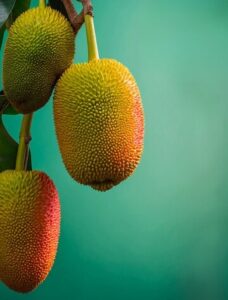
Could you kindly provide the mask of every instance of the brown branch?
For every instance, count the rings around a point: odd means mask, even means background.
[[[63,4],[64,5],[68,15],[70,21],[75,33],[75,35],[77,34],[84,22],[84,15],[82,13],[78,14],[73,5],[71,0],[61,0]]]
[[[83,4],[83,9],[84,15],[88,15],[86,14],[93,16],[93,7],[91,1],[92,0],[81,0],[82,6]]]
[[[88,14],[92,16],[93,16],[93,8],[90,0],[81,0],[83,7],[82,11],[78,14],[72,2],[72,0],[61,0],[64,5],[68,15],[69,19],[74,30],[75,34],[77,34],[84,22],[84,16]]]
[[[71,22],[74,29],[75,34],[77,34],[84,22],[84,14],[82,10],[79,15],[78,13],[72,20],[72,22]]]

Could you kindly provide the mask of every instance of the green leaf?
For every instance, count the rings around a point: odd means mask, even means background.
[[[64,5],[61,0],[49,0],[48,5],[52,7],[52,8],[57,10],[61,13],[69,20],[69,18],[66,10]]]
[[[18,114],[18,112],[14,110],[14,109],[8,101],[6,97],[3,93],[3,91],[1,91],[0,94],[0,114],[4,114],[13,115]]]
[[[16,0],[0,0],[0,27],[2,27],[5,22],[8,18],[15,4]]]
[[[2,119],[2,115],[0,115],[0,172],[10,169],[12,170],[15,169],[16,159],[17,154],[18,146],[17,142],[11,137],[5,128]],[[29,152],[29,156],[27,169],[30,170],[32,169],[31,156],[31,152]]]
[[[12,12],[14,21],[21,13],[22,13],[29,9],[29,8],[31,4],[31,0],[17,0],[13,10]]]
[[[31,2],[31,0],[16,0],[16,2],[12,11],[6,23],[7,28],[11,28],[10,27],[19,15],[26,11],[28,9],[29,9]]]
[[[5,29],[5,25],[3,25],[0,29],[0,51],[1,49],[4,36]]]

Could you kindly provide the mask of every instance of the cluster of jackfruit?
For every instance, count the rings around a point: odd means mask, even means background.
[[[127,68],[117,61],[110,59],[99,59],[81,64],[72,64],[74,53],[74,34],[71,26],[60,13],[50,8],[36,8],[28,11],[20,16],[11,28],[5,50],[3,69],[3,80],[5,93],[12,105],[21,113],[30,113],[42,107],[49,99],[56,81],[57,83],[54,98],[54,117],[57,137],[64,164],[72,177],[80,183],[91,186],[95,189],[103,191],[111,188],[127,178],[134,170],[140,159],[143,147],[144,123],[140,92],[133,77]]]
[[[44,281],[51,269],[55,259],[59,239],[60,225],[60,204],[57,191],[53,182],[45,173],[38,171],[16,170],[8,170],[0,173],[0,278],[7,286],[16,291],[25,293],[31,291]],[[66,68],[71,65],[74,54],[74,34],[70,23],[57,11],[50,8],[35,8],[27,11],[18,17],[10,29],[4,53],[3,68],[3,82],[5,94],[15,110],[21,113],[30,113],[42,107],[49,99],[56,82]]]
[[[70,24],[59,12],[50,8],[35,8],[27,11],[17,18],[15,22],[11,27],[5,49],[3,64],[3,78],[4,92],[12,106],[20,113],[26,114],[34,112],[44,106],[48,101],[55,86],[54,101],[54,118],[57,137],[63,161],[70,175],[77,181],[100,191],[105,191],[120,183],[132,174],[139,162],[143,150],[144,120],[140,92],[134,78],[125,66],[113,59],[98,59],[92,60],[87,63],[73,64],[74,52],[74,33]],[[60,206],[57,191],[51,179],[44,172],[34,171],[15,171],[0,172],[0,279],[15,291],[26,292],[32,290],[45,279],[51,269],[56,254],[59,236],[60,220]]]

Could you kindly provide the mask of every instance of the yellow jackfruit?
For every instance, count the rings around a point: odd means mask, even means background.
[[[74,34],[71,26],[64,16],[54,9],[49,7],[45,8],[36,8],[30,9],[19,16],[10,28],[9,35],[6,44],[3,62],[3,83],[6,96],[16,110],[21,113],[30,113],[42,107],[49,99],[56,81],[67,67],[69,67],[72,62],[74,54]]]
[[[72,177],[80,183],[91,186],[95,189],[102,191],[108,190],[132,174],[140,159],[143,148],[144,124],[144,119],[140,93],[135,80],[127,68],[117,61],[110,59],[101,59],[99,60],[93,60],[88,63],[76,64],[67,69],[57,83],[54,98],[54,117],[57,136],[58,141],[64,164]]]
[[[3,282],[12,289],[19,292],[27,292],[32,290],[38,286],[46,277],[52,267],[56,254],[58,243],[60,227],[60,205],[57,192],[53,182],[46,174],[38,171],[11,171],[0,172],[0,277]]]

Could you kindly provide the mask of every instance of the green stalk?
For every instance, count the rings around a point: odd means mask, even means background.
[[[46,1],[44,0],[39,0],[39,7],[41,8],[45,8],[46,6]]]
[[[30,131],[33,113],[29,114],[25,114],[23,117],[21,129],[20,134],[20,138],[17,155],[16,164],[16,170],[26,170],[27,166],[28,156],[29,151]]]
[[[95,59],[99,59],[99,55],[97,43],[95,30],[93,17],[91,15],[87,14],[86,13],[85,18],[86,32],[87,36],[88,52],[88,61],[94,60]]]

